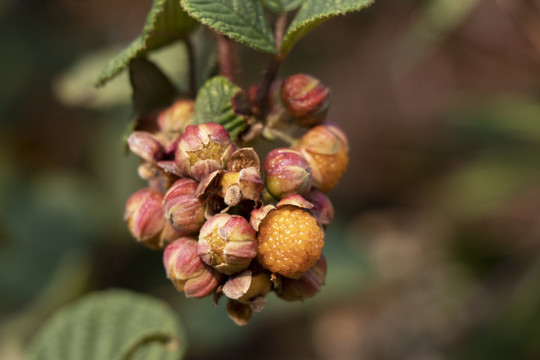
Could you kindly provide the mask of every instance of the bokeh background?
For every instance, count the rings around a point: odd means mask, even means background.
[[[160,253],[143,248],[131,239],[122,220],[124,201],[144,183],[136,177],[137,158],[125,155],[121,139],[133,115],[127,76],[120,77],[100,91],[91,86],[99,71],[116,52],[139,34],[152,1],[104,0],[2,0],[0,10],[0,359],[20,360],[29,341],[40,326],[57,308],[92,291],[114,287],[127,288],[165,300],[176,309],[186,330],[189,343],[187,359],[322,359],[342,360],[539,359],[540,353],[540,0],[379,0],[365,11],[329,20],[298,43],[281,70],[280,77],[303,71],[318,77],[333,90],[329,118],[342,126],[350,138],[350,168],[338,187],[330,192],[337,218],[328,230],[325,251],[329,266],[327,282],[319,295],[302,303],[285,303],[270,294],[267,308],[254,316],[248,327],[239,328],[228,319],[223,304],[214,309],[211,299],[187,300],[165,279]],[[260,81],[266,58],[241,47],[242,85]]]

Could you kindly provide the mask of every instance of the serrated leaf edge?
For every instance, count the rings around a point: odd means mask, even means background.
[[[303,21],[297,24],[295,23],[294,18],[286,31],[281,46],[280,50],[282,54],[287,54],[298,41],[301,38],[314,28],[330,18],[337,16],[344,15],[351,12],[361,11],[373,4],[376,0],[368,0],[368,2],[360,5],[355,5],[327,13],[316,16]],[[309,1],[305,1],[301,6],[296,16],[307,6],[309,6]]]
[[[206,20],[197,13],[196,9],[186,6],[184,0],[180,0],[181,5],[184,10],[191,16],[201,23],[221,33],[223,33],[229,37],[247,46],[263,52],[274,54],[276,53],[275,42],[274,36],[271,31],[267,34],[261,32],[257,29],[253,29],[264,36],[260,39],[264,38],[269,41],[267,42],[269,46],[265,47],[257,46],[253,44],[248,43],[247,41],[243,40],[241,34],[234,32],[224,31],[215,27],[213,24]],[[243,20],[249,24],[249,22],[238,15],[238,17]],[[271,38],[266,38],[268,34]],[[222,5],[226,7],[225,3],[220,5]]]
[[[148,50],[148,46],[147,42],[153,32],[153,30],[159,17],[165,10],[165,4],[167,0],[156,0],[153,5],[148,15],[141,33],[138,37],[134,40],[119,54],[109,61],[109,62],[99,76],[95,83],[95,86],[101,87],[127,69],[131,60],[143,54]],[[123,60],[127,52],[134,47],[136,47],[136,49],[131,56],[127,57],[127,62]],[[123,65],[114,67],[114,63],[118,61],[124,61]],[[112,72],[108,69],[116,67]]]

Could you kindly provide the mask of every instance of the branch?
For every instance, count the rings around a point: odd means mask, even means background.
[[[231,82],[236,83],[237,72],[238,66],[238,58],[236,54],[236,43],[231,39],[220,33],[217,33],[218,45],[218,51],[219,73],[223,76],[229,79]]]

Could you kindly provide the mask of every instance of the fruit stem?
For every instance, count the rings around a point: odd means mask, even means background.
[[[218,51],[219,73],[223,76],[229,79],[231,82],[236,83],[236,78],[238,66],[238,58],[236,54],[236,43],[231,39],[223,34],[217,33],[218,45]]]
[[[195,53],[193,45],[190,39],[186,38],[182,38],[184,43],[187,51],[188,62],[189,66],[189,77],[188,82],[190,97],[194,99],[197,93],[196,76],[196,68]]]
[[[297,145],[298,141],[298,140],[289,135],[288,134],[277,129],[266,126],[263,129],[261,136],[266,139],[271,141],[277,139],[281,140],[286,143],[291,147],[295,147]]]
[[[287,13],[280,13],[275,22],[274,36],[275,35],[276,54],[272,56],[265,72],[265,76],[257,94],[255,103],[256,105],[255,109],[260,119],[264,119],[268,110],[268,92],[278,72],[280,66],[284,58],[281,53],[280,49],[287,21]]]

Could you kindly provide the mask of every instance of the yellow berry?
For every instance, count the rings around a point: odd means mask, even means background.
[[[313,266],[319,260],[324,242],[324,232],[317,223],[316,219],[307,212],[294,206],[285,206],[270,212],[262,221],[259,228],[258,241],[258,260],[261,265],[271,271],[287,277],[296,278]]]

